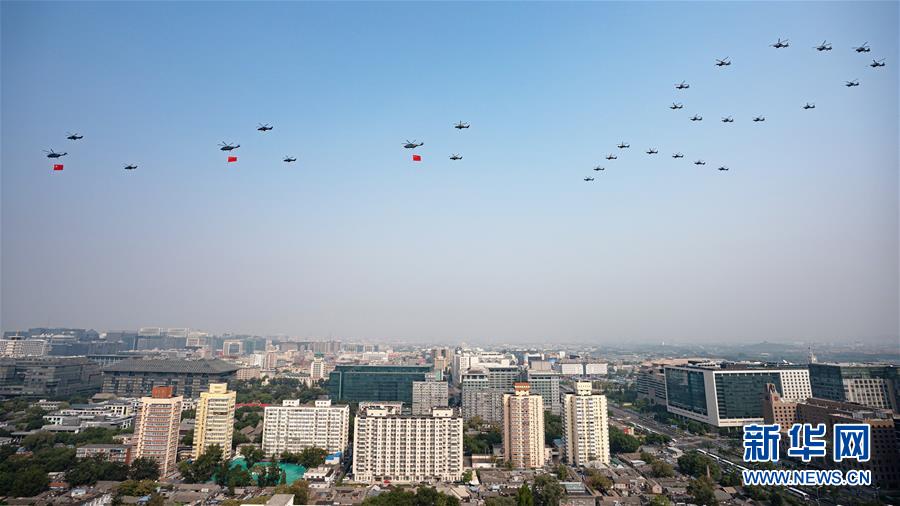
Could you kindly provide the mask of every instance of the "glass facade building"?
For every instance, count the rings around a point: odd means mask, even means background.
[[[330,373],[326,386],[332,400],[336,402],[387,401],[399,401],[411,406],[412,400],[412,385],[414,381],[425,381],[427,373],[431,372],[431,366],[369,365],[339,365]]]
[[[708,414],[704,375],[703,371],[698,371],[683,369],[674,369],[666,368],[665,372],[666,378],[667,404],[671,406],[705,416]]]

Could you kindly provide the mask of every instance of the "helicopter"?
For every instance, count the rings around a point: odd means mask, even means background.
[[[684,156],[683,154],[679,152],[672,155],[672,158],[676,159],[683,158],[684,158]]]
[[[755,116],[752,121],[755,122],[764,122],[766,118],[763,116]]]
[[[669,107],[670,109],[675,110],[682,109],[683,107],[684,106],[680,103],[676,103],[672,102],[674,103],[670,106]]]
[[[68,133],[67,139],[75,141],[75,140],[79,140],[83,138],[83,135],[79,135],[78,133],[70,133],[66,132]]]
[[[622,142],[616,146],[620,149],[623,149],[630,148],[630,144],[629,144]]]
[[[721,121],[724,123],[733,123],[734,121],[732,117],[730,116],[726,116],[728,117],[723,117]]]
[[[715,65],[721,67],[726,66],[730,66],[731,62],[729,61],[729,57],[727,57],[723,59],[716,59],[716,61]]]
[[[257,130],[261,132],[271,131],[274,127],[268,124],[259,124]]]
[[[617,156],[613,155],[614,154],[610,154],[605,158],[608,160],[613,160],[617,159]]]
[[[871,48],[869,47],[867,42],[865,42],[860,46],[852,48],[858,53],[867,53],[871,51]]]
[[[67,152],[59,153],[55,152],[55,151],[51,149],[49,150],[44,150],[45,153],[47,153],[47,158],[56,159],[67,155]]]
[[[681,83],[675,85],[675,88],[679,90],[688,89],[690,88],[690,85],[685,83],[683,80]]]
[[[424,145],[424,143],[418,143],[415,141],[410,142],[408,139],[404,145],[404,148],[409,149],[413,149]]]
[[[587,182],[594,181],[594,178],[592,177],[585,177],[584,180],[585,181]]]
[[[823,41],[820,45],[816,46],[813,48],[820,52],[825,51],[831,51],[832,49],[832,45],[826,41]]]
[[[883,67],[887,64],[884,63],[884,58],[880,59],[882,60],[873,60],[871,64],[868,65],[873,68]]]
[[[454,125],[454,129],[455,128],[459,130],[463,129],[467,129],[471,126],[467,123],[464,123],[461,121]]]
[[[696,114],[689,119],[692,121],[702,121],[702,116],[696,115]]]
[[[231,143],[225,143],[224,141],[219,144],[221,152],[222,151],[227,151],[229,152],[240,147],[240,145],[239,144],[235,145],[229,144]]]
[[[846,81],[845,84],[846,87],[852,87],[859,86],[859,81],[857,80],[854,80],[850,81]]]
[[[461,160],[463,157],[457,154],[454,154],[449,157],[451,161],[452,160]]]
[[[138,168],[138,166],[133,164],[129,164],[125,166],[124,165],[124,170],[134,170]]]
[[[777,49],[781,48],[785,48],[789,47],[789,40],[787,39],[783,40],[779,38],[776,43],[771,45],[773,47]]]
[[[285,157],[283,160],[285,163],[289,163],[294,162],[297,160],[296,157],[286,156]]]
[[[646,152],[646,154],[651,155],[659,153],[657,152],[659,151],[654,148],[649,148]]]
[[[597,171],[601,171],[605,170],[605,168],[600,166],[597,166],[592,170]]]
[[[815,104],[810,104],[808,101],[803,107],[803,109],[807,110],[816,108]]]
[[[729,168],[725,166],[722,166],[717,169],[717,170],[722,171],[728,171],[729,169]]]
[[[706,162],[702,160],[698,160],[693,163],[696,165],[701,166],[706,164]]]

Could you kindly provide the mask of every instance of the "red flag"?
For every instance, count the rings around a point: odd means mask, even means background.
[[[413,154],[412,156],[412,160],[415,161],[421,161],[421,156],[416,154]]]
[[[56,171],[62,171],[64,167],[63,164],[54,164],[53,166],[53,170]]]
[[[237,162],[238,158],[235,156],[228,156],[227,158],[227,162],[231,163],[232,162]]]

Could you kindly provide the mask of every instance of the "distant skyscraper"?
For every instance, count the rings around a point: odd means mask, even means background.
[[[578,381],[575,386],[576,394],[565,394],[563,414],[563,421],[565,433],[565,458],[568,463],[575,466],[586,466],[593,463],[609,464],[610,458],[607,405],[606,396],[592,393],[592,383]]]
[[[183,398],[180,396],[172,397],[172,387],[153,387],[151,396],[141,398],[140,408],[135,420],[135,429],[134,434],[135,446],[134,457],[139,458],[143,457],[154,459],[158,464],[161,476],[166,476],[175,470],[178,440]]]
[[[413,383],[412,415],[426,415],[431,414],[433,407],[448,407],[448,384],[443,381],[417,381]]]
[[[544,441],[545,437],[544,424],[544,407],[541,395],[530,395],[530,387],[528,383],[516,383],[515,388],[515,394],[503,394],[503,434],[504,458],[510,462],[514,468],[538,468],[543,467],[545,460]]]
[[[236,396],[236,391],[229,391],[226,383],[210,383],[208,392],[202,392],[196,410],[194,437],[193,458],[198,458],[210,445],[219,445],[222,449],[224,459],[231,458]]]
[[[396,483],[418,483],[436,480],[451,482],[460,481],[463,471],[463,419],[455,415],[453,408],[436,408],[427,416],[401,415],[388,409],[372,406],[359,412],[355,420],[353,451],[353,472],[355,480],[364,482],[385,481]]]
[[[331,453],[345,451],[348,445],[350,409],[348,405],[333,406],[330,399],[319,399],[310,405],[300,405],[299,400],[284,400],[281,406],[267,406],[264,411],[264,416],[262,448],[267,456],[278,455],[285,451],[297,453],[305,448],[314,447],[322,448]]]

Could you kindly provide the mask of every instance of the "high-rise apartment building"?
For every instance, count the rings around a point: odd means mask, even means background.
[[[433,481],[455,482],[461,479],[463,471],[463,420],[450,408],[434,408],[429,415],[401,415],[377,406],[371,406],[359,412],[354,424],[353,465],[354,479],[361,482],[387,481],[398,483],[417,483]]]
[[[326,371],[326,366],[325,361],[323,357],[318,356],[314,357],[310,365],[310,377],[313,382],[322,380],[326,378],[325,369]]]
[[[503,423],[502,428],[504,452],[504,458],[511,463],[514,468],[538,468],[544,465],[546,458],[544,447],[545,432],[544,427],[544,408],[543,401],[540,395],[534,395],[530,393],[530,385],[526,383],[516,383],[514,387],[514,394],[503,394]]]
[[[555,415],[560,415],[561,410],[560,393],[560,374],[550,371],[528,371],[528,382],[531,386],[531,391],[542,396],[545,411],[549,411]]]
[[[607,403],[605,395],[593,394],[591,382],[579,382],[575,384],[576,394],[566,394],[564,399],[563,420],[565,435],[565,458],[568,463],[575,466],[587,466],[594,463],[609,464],[610,459]]]
[[[445,381],[417,381],[413,383],[412,414],[417,415],[429,415],[434,407],[447,407],[449,398],[448,385]]]
[[[202,392],[196,407],[194,437],[193,458],[198,458],[210,445],[219,445],[223,452],[223,458],[228,459],[232,454],[232,442],[234,423],[236,392],[228,390],[228,385],[224,383],[210,383],[208,392]]]
[[[811,363],[809,369],[813,397],[837,401],[857,403],[871,408],[888,409],[900,412],[900,367],[885,364]]]
[[[806,366],[795,366],[782,364],[772,365],[755,363],[705,362],[678,366],[665,366],[667,406],[669,412],[718,427],[739,427],[747,424],[763,422],[762,402],[766,392],[766,385],[772,383],[784,398],[790,400],[804,400],[812,396],[809,372]]]
[[[135,421],[134,439],[135,443],[134,458],[152,458],[157,462],[161,476],[166,476],[175,470],[183,396],[173,396],[173,387],[158,386],[153,388],[150,397],[143,397]]]
[[[333,406],[330,399],[318,399],[311,404],[301,405],[299,400],[284,400],[281,406],[269,406],[265,408],[262,447],[266,455],[279,455],[285,451],[296,453],[306,448],[313,447],[322,448],[331,453],[345,451],[348,445],[350,409],[348,405]]]

